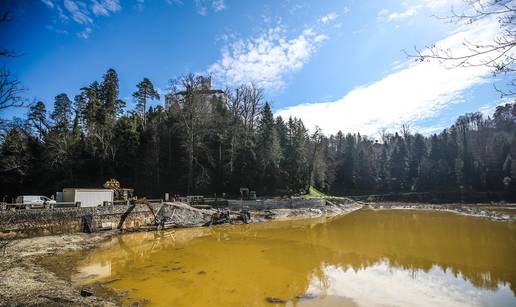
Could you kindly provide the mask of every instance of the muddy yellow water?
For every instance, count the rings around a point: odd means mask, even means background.
[[[123,235],[88,253],[80,263],[72,279],[77,284],[103,283],[123,295],[123,303],[128,305],[136,301],[145,302],[152,306],[403,306],[516,306],[516,223],[491,221],[449,213],[393,210],[389,211],[361,210],[345,216],[289,221],[277,221],[263,224],[226,226]],[[272,304],[267,298],[287,301]]]

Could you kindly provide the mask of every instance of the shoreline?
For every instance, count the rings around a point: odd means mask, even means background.
[[[367,206],[374,210],[414,210],[448,212],[472,217],[483,218],[495,221],[516,221],[516,204],[465,204],[457,203],[439,204],[417,203],[389,202],[382,202],[378,203],[368,203]]]
[[[48,305],[52,306],[75,305],[92,305],[115,306],[119,305],[119,294],[100,284],[96,284],[90,287],[94,292],[92,296],[84,297],[80,295],[81,288],[71,282],[69,272],[73,269],[79,257],[66,257],[71,253],[82,253],[97,247],[111,238],[126,233],[117,230],[90,234],[77,233],[19,239],[11,241],[6,247],[0,260],[0,305]],[[274,209],[267,211],[273,215],[263,215],[264,211],[253,211],[252,224],[286,220],[338,216],[345,215],[360,209],[367,208],[374,210],[422,210],[446,212],[493,220],[516,221],[516,205],[512,204],[503,206],[452,204],[442,205],[399,203],[372,203],[366,204],[356,203],[352,205],[332,205],[322,208]],[[484,207],[507,208],[515,213],[508,218],[500,219],[507,213],[487,214],[479,215],[479,212],[472,211],[472,206]],[[62,262],[58,264],[49,262],[56,259],[56,256],[62,256]]]

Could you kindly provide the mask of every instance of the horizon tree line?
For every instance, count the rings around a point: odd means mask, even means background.
[[[399,132],[382,134],[380,142],[363,135],[340,132],[327,136],[318,128],[311,132],[305,127],[301,119],[274,117],[269,103],[265,100],[263,90],[252,83],[223,91],[211,90],[208,78],[191,74],[171,80],[164,106],[147,107],[150,100],[157,100],[161,97],[149,79],[145,78],[137,84],[133,97],[137,103],[135,109],[127,109],[124,101],[119,98],[119,79],[115,70],[109,68],[99,81],[93,81],[71,98],[65,92],[55,96],[53,110],[47,110],[45,103],[39,101],[31,105],[27,117],[5,125],[0,140],[0,195],[14,196],[27,193],[51,195],[65,187],[99,187],[110,178],[117,178],[124,187],[135,188],[137,195],[160,197],[166,192],[176,194],[237,195],[240,187],[247,187],[263,195],[292,195],[305,193],[310,186],[333,195],[378,194],[396,192],[455,192],[460,193],[493,191],[513,195],[516,184],[516,105],[513,101],[497,107],[492,117],[484,118],[481,113],[469,113],[459,117],[451,127],[428,137],[413,132],[406,126]]]

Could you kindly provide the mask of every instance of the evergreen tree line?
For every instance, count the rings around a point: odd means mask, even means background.
[[[480,112],[463,115],[448,129],[427,137],[410,131],[406,126],[397,133],[381,133],[379,141],[357,134],[339,132],[335,135],[325,136],[319,129],[309,132],[300,119],[275,117],[261,89],[251,84],[221,91],[210,89],[209,80],[200,76],[188,75],[170,81],[170,89],[162,98],[149,79],[145,78],[137,84],[133,97],[137,104],[135,110],[126,110],[125,102],[120,99],[118,74],[110,68],[102,78],[81,89],[72,99],[65,92],[56,96],[53,110],[48,110],[42,101],[32,104],[26,119],[14,121],[3,128],[0,141],[0,195],[39,194],[51,195],[65,187],[99,187],[109,178],[117,178],[124,187],[134,187],[137,194],[149,197],[162,197],[165,192],[176,194],[237,195],[240,187],[247,187],[261,195],[291,195],[306,192],[310,185],[333,195],[376,194],[395,192],[427,192],[514,191],[516,184],[516,135],[516,106],[514,102],[497,107],[492,117],[484,118]],[[152,100],[165,100],[164,106],[149,107]]]

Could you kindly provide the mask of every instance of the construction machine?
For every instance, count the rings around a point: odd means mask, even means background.
[[[134,189],[125,188],[121,188],[120,183],[118,180],[114,179],[109,179],[109,180],[105,182],[103,186],[104,188],[113,190],[114,194],[114,202],[116,203],[120,203],[129,204],[129,203],[133,198]]]
[[[113,190],[114,194],[114,203],[119,203],[131,205],[123,215],[117,228],[121,229],[128,215],[132,212],[136,205],[140,204],[148,207],[152,214],[154,218],[156,218],[156,214],[153,207],[150,203],[145,197],[141,198],[133,197],[134,189],[125,188],[121,188],[119,180],[113,179],[109,179],[103,186],[104,188]]]

